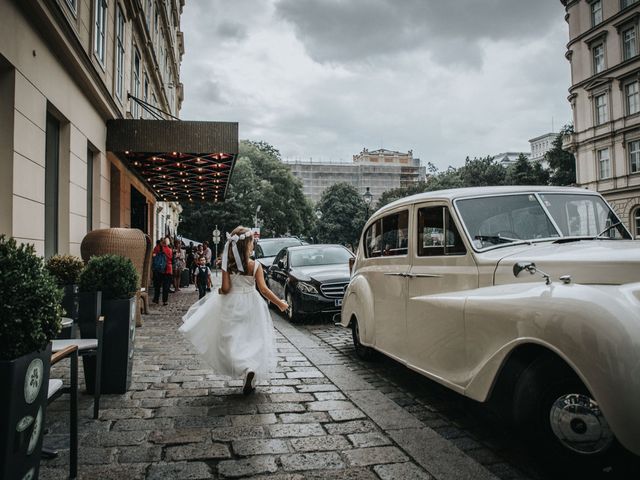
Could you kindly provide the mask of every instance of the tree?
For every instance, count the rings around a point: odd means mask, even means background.
[[[549,181],[549,172],[543,168],[541,163],[538,161],[534,162],[530,162],[527,157],[522,154],[520,154],[516,162],[507,168],[505,183],[507,185],[547,185]]]
[[[504,184],[506,176],[506,171],[503,166],[495,162],[494,157],[488,156],[487,157],[470,159],[467,157],[465,161],[465,165],[461,167],[458,171],[462,184],[466,187],[483,186],[495,186]]]
[[[572,185],[576,183],[576,163],[574,155],[562,149],[563,137],[565,135],[573,133],[573,125],[565,125],[552,143],[552,149],[547,152],[544,157],[549,166],[550,174],[550,184],[563,186],[566,185]]]
[[[331,186],[324,191],[316,207],[323,214],[317,223],[317,235],[322,242],[344,244],[349,243],[356,244],[365,222],[366,206],[361,195],[355,187],[346,183],[338,183]]]

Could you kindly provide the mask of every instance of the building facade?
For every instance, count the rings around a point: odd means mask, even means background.
[[[185,0],[1,0],[0,5],[0,130],[0,162],[3,173],[0,182],[0,232],[14,237],[19,241],[35,244],[37,252],[47,256],[57,253],[80,254],[80,242],[88,231],[96,228],[119,227],[139,228],[153,236],[156,231],[156,195],[140,175],[136,175],[122,157],[106,150],[107,124],[112,119],[166,119],[178,116],[183,97],[180,68],[184,45],[179,20]]]
[[[345,182],[351,184],[364,195],[368,186],[373,197],[371,203],[375,203],[382,193],[390,189],[408,186],[417,182],[425,181],[427,167],[421,166],[419,158],[414,158],[411,149],[406,153],[381,149],[373,151],[364,148],[359,154],[353,156],[353,163],[341,162],[285,161],[294,175],[302,181],[304,195],[309,198],[315,203],[319,201],[325,189],[337,183]]]
[[[541,163],[546,167],[546,163],[544,159],[546,153],[553,148],[553,143],[559,134],[555,133],[547,133],[531,139],[530,138],[529,142],[531,146],[531,153],[529,159],[532,163],[537,161]]]
[[[636,0],[561,0],[566,9],[566,19],[569,29],[569,39],[566,56],[571,65],[571,83],[569,99],[573,113],[574,133],[565,138],[564,147],[575,155],[577,183],[581,186],[599,191],[611,204],[636,238],[640,238],[640,71],[639,42],[640,2]]]
[[[502,152],[494,155],[491,155],[496,163],[506,168],[516,163],[520,155],[524,155],[528,159],[530,159],[530,154],[527,152]]]

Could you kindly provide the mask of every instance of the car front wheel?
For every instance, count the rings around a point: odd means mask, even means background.
[[[596,401],[577,376],[567,365],[552,356],[543,356],[536,360],[524,370],[517,382],[514,392],[513,417],[519,430],[532,445],[539,455],[552,459],[556,463],[570,469],[579,466],[583,468],[602,468],[606,466],[606,458],[611,451],[616,440]]]
[[[295,322],[300,319],[300,315],[297,310],[295,302],[293,296],[290,291],[287,291],[285,297],[287,304],[289,305],[286,311],[286,315],[290,322]]]
[[[359,328],[358,321],[354,319],[351,326],[352,330],[352,336],[356,354],[360,359],[368,361],[374,359],[375,352],[373,349],[362,344],[360,340],[360,332]]]

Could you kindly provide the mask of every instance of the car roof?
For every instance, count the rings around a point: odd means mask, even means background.
[[[395,201],[383,207],[374,213],[371,217],[373,217],[388,210],[426,200],[446,200],[451,201],[462,198],[496,194],[521,193],[560,193],[587,194],[598,195],[597,192],[581,188],[573,187],[539,186],[494,186],[490,187],[471,187],[441,190],[421,193],[405,197]]]
[[[278,238],[259,238],[258,243],[268,242],[267,243],[273,242],[290,241],[301,242],[301,240],[295,237],[280,237]]]
[[[299,251],[304,250],[321,247],[339,247],[343,248],[347,250],[344,246],[337,244],[308,244],[310,245],[305,245],[286,247],[288,251]]]

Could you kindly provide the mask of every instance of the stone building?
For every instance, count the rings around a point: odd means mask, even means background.
[[[176,230],[182,201],[222,201],[237,152],[237,123],[177,122],[183,98],[180,69],[185,44],[179,23],[185,0],[0,0],[0,167],[0,232],[34,245],[40,254],[69,253],[79,255],[82,238],[91,229],[113,227],[139,228],[154,238]]]
[[[573,112],[574,133],[565,138],[564,147],[574,153],[576,160],[577,183],[581,186],[598,191],[609,201],[636,238],[640,238],[640,62],[638,41],[640,16],[640,2],[636,0],[561,0],[565,7],[569,33],[566,56],[571,65],[571,82],[569,99]]]
[[[553,143],[558,135],[557,133],[547,133],[536,137],[529,140],[531,147],[531,153],[529,159],[532,162],[540,161],[546,168],[546,163],[544,159],[546,153],[553,148]]]
[[[419,158],[414,158],[411,149],[406,153],[382,149],[371,151],[365,148],[358,154],[353,156],[352,163],[342,162],[285,161],[294,175],[302,181],[304,194],[314,202],[319,201],[325,189],[337,183],[344,182],[351,184],[363,195],[369,186],[373,205],[383,192],[390,189],[407,186],[416,182],[424,181],[426,176],[426,167],[421,166]]]

